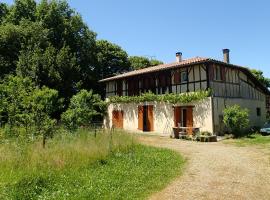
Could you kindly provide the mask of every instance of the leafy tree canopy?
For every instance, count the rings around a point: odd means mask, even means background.
[[[266,78],[263,74],[264,73],[260,70],[252,69],[250,70],[255,77],[265,86],[269,88],[270,88],[270,78]]]
[[[39,1],[31,0],[15,0],[13,5],[9,6],[0,2],[0,79],[2,79],[7,75],[17,75],[30,78],[34,84],[40,87],[45,86],[58,90],[60,96],[65,98],[67,104],[72,95],[76,94],[81,89],[92,90],[101,94],[104,93],[103,86],[97,82],[98,80],[137,68],[156,65],[162,62],[141,57],[128,58],[128,54],[119,46],[108,41],[104,40],[96,41],[96,35],[83,21],[81,16],[71,8],[65,0],[43,0]]]
[[[97,67],[96,54],[96,34],[87,27],[80,15],[70,8],[66,1],[47,0],[43,0],[37,3],[33,0],[16,0],[12,6],[8,7],[1,4],[0,9],[0,17],[2,13],[3,22],[0,26],[0,78],[2,78],[7,74],[18,74],[24,77],[30,77],[35,84],[41,86],[45,85],[58,90],[61,96],[69,98],[78,91],[79,87],[95,87],[95,82],[93,68]],[[9,11],[3,11],[5,7]]]
[[[135,70],[145,68],[151,66],[160,65],[158,64],[162,64],[164,63],[158,60],[154,60],[156,59],[151,60],[146,57],[140,56],[130,56],[129,59],[130,64],[132,69]]]
[[[0,85],[0,120],[1,124],[5,124],[12,129],[19,127],[25,129],[24,133],[27,134],[24,136],[37,135],[42,135],[46,137],[50,133],[52,133],[52,128],[55,123],[51,116],[58,108],[62,104],[58,97],[58,93],[56,90],[50,89],[46,87],[39,88],[34,85],[29,78],[24,78],[16,76],[7,76],[4,80]],[[16,136],[16,131],[9,132],[14,136]]]
[[[105,102],[101,100],[100,96],[96,94],[95,94],[91,91],[88,92],[87,90],[81,90],[80,92],[72,97],[71,100],[70,104],[67,110],[62,114],[61,118],[66,127],[70,129],[75,129],[79,127],[80,126],[86,126],[95,121],[101,121],[106,112],[107,106]]]
[[[118,74],[125,71],[129,71],[129,68],[128,55],[121,47],[106,40],[98,40],[97,43],[97,57],[99,65],[99,67],[97,73],[100,77],[98,78],[104,78]]]

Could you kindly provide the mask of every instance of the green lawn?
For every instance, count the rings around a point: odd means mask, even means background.
[[[266,147],[264,148],[270,147],[270,136],[263,136],[259,134],[253,134],[251,135],[246,137],[235,139],[233,139],[225,140],[224,143],[234,144],[238,146],[247,146],[251,145],[255,146]]]
[[[124,133],[114,134],[112,141],[109,134],[98,134],[97,138],[88,133],[77,136],[62,136],[49,142],[47,148],[43,150],[39,143],[35,143],[19,145],[13,142],[0,144],[0,199],[61,199],[144,199],[154,192],[162,189],[174,178],[180,175],[185,161],[179,154],[170,150],[150,147],[135,143],[133,138]]]

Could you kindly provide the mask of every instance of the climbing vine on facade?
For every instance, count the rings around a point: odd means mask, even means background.
[[[109,102],[112,103],[131,103],[150,102],[164,102],[176,104],[177,103],[188,103],[202,100],[210,96],[212,92],[210,91],[212,90],[207,90],[203,91],[191,92],[179,94],[170,93],[168,94],[157,95],[151,92],[143,93],[142,95],[138,96],[115,96],[109,97]]]

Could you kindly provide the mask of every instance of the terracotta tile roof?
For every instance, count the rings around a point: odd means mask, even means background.
[[[208,61],[210,60],[209,58],[195,57],[193,58],[184,60],[181,62],[177,62],[165,64],[149,67],[142,69],[132,71],[121,74],[111,77],[100,80],[99,82],[104,82],[117,79],[133,76],[147,73],[159,71],[167,69],[169,69],[184,66],[192,64],[194,64]]]

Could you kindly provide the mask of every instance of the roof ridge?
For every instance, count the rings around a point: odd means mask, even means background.
[[[110,77],[100,80],[99,82],[109,81],[110,80],[122,78],[136,75],[158,71],[164,70],[164,69],[168,68],[168,69],[176,67],[183,66],[191,64],[195,64],[200,62],[204,62],[210,60],[210,58],[199,57],[197,56],[198,57],[194,57],[187,59],[183,60],[180,62],[175,62],[162,64],[148,67],[131,71],[120,74]]]

